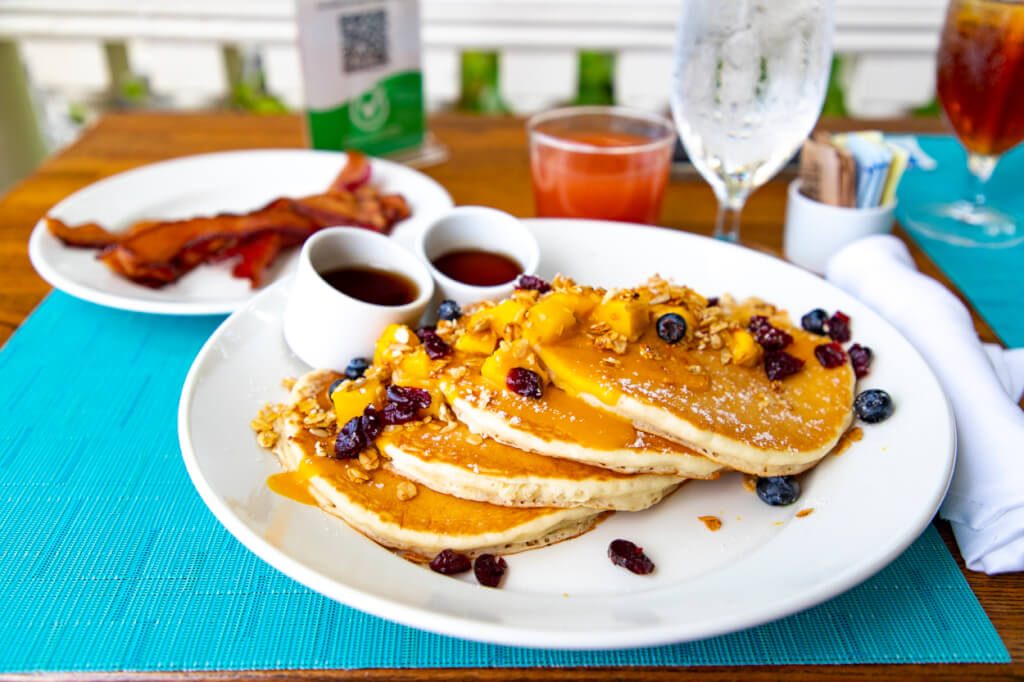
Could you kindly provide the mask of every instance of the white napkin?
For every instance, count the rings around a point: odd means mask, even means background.
[[[952,405],[956,417],[958,448],[956,471],[939,515],[950,522],[968,568],[991,574],[1024,570],[1024,413],[1017,404],[1024,386],[1024,349],[1005,351],[995,345],[984,346],[978,338],[968,311],[958,298],[942,285],[917,271],[907,248],[899,239],[888,235],[877,235],[853,242],[832,257],[826,267],[826,278],[873,308],[897,328],[920,351],[938,377]]]

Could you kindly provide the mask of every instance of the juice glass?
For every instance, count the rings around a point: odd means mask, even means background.
[[[958,201],[919,206],[909,212],[904,222],[910,229],[957,245],[994,248],[1011,246],[1024,241],[1024,227],[1017,218],[990,205],[984,187],[1002,154],[1024,140],[1024,3],[1020,0],[950,0],[937,58],[937,93],[947,119],[967,153],[967,187]]]
[[[653,224],[657,222],[667,180],[675,136],[672,124],[662,116],[620,107],[591,106],[559,109],[536,115],[528,121],[531,173],[537,215],[541,217],[566,217],[602,219]]]

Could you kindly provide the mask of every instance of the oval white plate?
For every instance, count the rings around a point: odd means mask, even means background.
[[[324,192],[344,165],[345,153],[296,149],[231,151],[183,157],[136,168],[107,178],[79,190],[54,206],[48,214],[72,224],[94,221],[113,231],[123,230],[143,218],[177,219],[253,210],[278,197],[296,197]],[[230,313],[255,295],[247,280],[231,277],[231,262],[199,266],[176,282],[159,289],[146,288],[116,274],[95,258],[97,250],[68,248],[50,234],[41,220],[35,227],[29,241],[29,257],[36,270],[51,285],[71,295],[98,304],[132,311],[181,315]],[[391,234],[406,244],[412,244],[420,229],[454,204],[446,190],[427,175],[393,162],[372,158],[372,182],[385,191],[402,193],[410,204],[411,217],[397,224]],[[266,286],[290,273],[299,250],[291,249],[276,260],[269,272]]]
[[[185,383],[179,408],[179,435],[186,466],[202,498],[224,526],[257,555],[292,578],[338,601],[379,616],[438,633],[507,645],[584,649],[636,647],[703,638],[753,626],[813,606],[860,583],[897,557],[928,525],[945,493],[954,463],[954,429],[950,408],[931,370],[903,337],[869,309],[819,278],[763,254],[708,239],[664,229],[592,221],[538,220],[526,221],[541,242],[541,274],[566,273],[581,282],[609,287],[636,284],[655,272],[710,294],[756,295],[786,307],[795,318],[810,308],[840,309],[851,315],[855,341],[875,349],[874,367],[858,388],[883,387],[893,395],[897,411],[886,423],[863,425],[864,439],[801,477],[805,492],[796,505],[771,508],[743,488],[738,473],[714,482],[689,482],[664,503],[641,513],[620,513],[579,538],[547,548],[509,556],[507,581],[502,589],[482,588],[470,577],[447,578],[396,557],[327,514],[269,492],[265,478],[279,469],[274,457],[256,445],[248,424],[263,403],[283,401],[282,377],[299,375],[309,369],[290,354],[281,337],[280,318],[288,291],[285,282],[262,293],[223,323],[200,352]],[[611,564],[605,555],[608,543],[621,536],[642,545],[657,565],[656,573],[641,578]],[[720,517],[723,527],[713,534],[697,518],[706,514]],[[807,507],[815,510],[801,519],[794,514]]]

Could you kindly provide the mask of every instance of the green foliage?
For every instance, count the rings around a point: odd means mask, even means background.
[[[461,54],[461,88],[457,108],[461,111],[488,114],[504,114],[510,110],[501,97],[499,85],[500,55],[493,51],[466,51]]]
[[[578,56],[578,66],[577,93],[572,105],[615,105],[614,76],[616,58],[614,53],[591,51],[581,51]]]

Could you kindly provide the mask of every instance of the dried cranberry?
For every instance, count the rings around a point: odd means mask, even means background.
[[[708,299],[707,300],[706,307],[713,307],[718,305],[719,301],[719,297],[712,297]]]
[[[515,288],[519,290],[536,290],[542,294],[548,292],[551,288],[548,282],[538,277],[531,275],[520,275],[517,281]]]
[[[334,457],[338,459],[345,459],[357,457],[367,444],[365,434],[361,427],[361,417],[352,417],[342,428],[335,439],[334,453]]]
[[[846,354],[841,345],[834,341],[830,343],[817,345],[814,350],[815,356],[823,367],[830,369],[838,367],[846,363]]]
[[[373,405],[369,405],[364,411],[363,415],[360,418],[360,428],[367,443],[370,443],[380,435],[384,425],[382,416],[377,411]]]
[[[507,569],[507,563],[503,558],[495,556],[491,554],[482,554],[475,559],[473,563],[473,568],[475,576],[480,584],[489,587],[497,587],[501,581]]]
[[[858,344],[853,344],[848,351],[850,357],[853,365],[856,377],[859,378],[868,375],[873,357],[873,353],[869,347],[865,347]]]
[[[655,565],[643,552],[642,548],[638,547],[632,542],[622,539],[616,539],[611,542],[608,549],[608,556],[614,564],[621,566],[636,574],[648,574],[654,571]]]
[[[429,562],[429,566],[433,571],[447,575],[457,574],[470,570],[471,566],[471,561],[466,555],[458,553],[450,549],[444,549]]]
[[[779,380],[796,373],[804,366],[804,360],[795,357],[784,351],[771,351],[764,354],[764,366],[767,377],[771,380]]]
[[[409,404],[418,409],[424,409],[430,406],[431,402],[431,395],[426,389],[396,385],[392,384],[387,387],[386,396],[391,403]]]
[[[792,336],[786,332],[772,325],[766,316],[755,315],[752,316],[748,325],[748,329],[755,339],[765,350],[772,351],[778,351],[790,344],[793,340]]]
[[[384,407],[381,413],[383,423],[386,425],[395,425],[408,423],[417,419],[417,407],[409,403],[393,403],[389,402]]]
[[[543,384],[540,376],[535,372],[531,370],[514,366],[508,373],[506,377],[506,386],[513,392],[522,396],[537,399],[541,398],[543,393]]]
[[[439,359],[447,356],[452,353],[451,347],[440,337],[435,334],[425,336],[423,343],[427,356],[433,359]]]
[[[835,341],[842,343],[849,341],[851,337],[850,326],[850,318],[838,310],[833,316],[829,318],[827,327],[829,336]]]
[[[436,336],[436,327],[430,326],[423,326],[415,330],[415,335],[419,338],[421,342],[425,342],[428,337]]]

